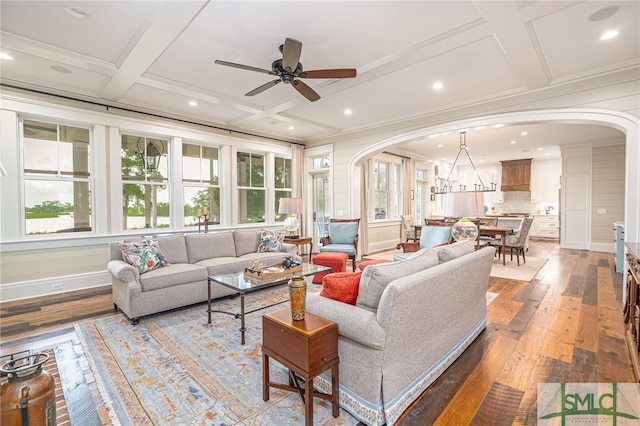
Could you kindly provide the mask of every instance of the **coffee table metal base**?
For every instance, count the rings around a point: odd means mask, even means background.
[[[284,303],[289,299],[286,299],[276,303],[258,308],[250,311],[245,311],[245,297],[246,291],[242,291],[229,297],[240,296],[240,313],[211,309],[211,289],[212,281],[209,277],[208,282],[208,306],[207,310],[208,320],[208,324],[211,324],[211,315],[213,312],[226,314],[234,316],[237,319],[241,319],[241,325],[239,330],[241,334],[241,345],[245,345],[245,334],[246,330],[245,315]]]

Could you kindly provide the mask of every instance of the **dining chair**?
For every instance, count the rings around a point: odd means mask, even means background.
[[[511,260],[513,260],[513,254],[514,248],[516,252],[517,262],[518,266],[520,266],[519,258],[521,253],[523,259],[523,263],[526,263],[525,254],[525,243],[533,221],[533,218],[527,217],[522,220],[520,228],[516,233],[512,235],[508,235],[506,240],[505,249],[509,249],[510,251]],[[498,246],[498,250],[501,250],[501,242]],[[506,255],[506,252],[502,255]]]

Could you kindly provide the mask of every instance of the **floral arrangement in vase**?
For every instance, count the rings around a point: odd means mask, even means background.
[[[550,205],[548,206],[544,206],[545,212],[546,215],[550,214],[550,211],[554,209],[554,207]]]

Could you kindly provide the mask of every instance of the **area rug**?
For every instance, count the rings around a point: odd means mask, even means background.
[[[299,394],[271,388],[270,401],[264,403],[262,396],[261,320],[263,313],[289,306],[285,303],[246,315],[246,345],[240,345],[239,320],[230,315],[212,313],[212,324],[207,324],[206,303],[142,318],[138,326],[133,326],[123,314],[77,324],[76,330],[98,382],[105,402],[110,408],[113,424],[132,425],[166,425],[187,424],[210,425],[265,425],[304,424],[304,405]],[[359,422],[342,409],[338,418],[333,418],[331,402],[315,398],[314,403],[314,425],[355,425]],[[262,305],[286,301],[285,286],[247,294],[247,311]],[[271,381],[288,382],[288,372],[278,363],[272,360],[270,369]],[[239,299],[225,299],[214,304],[213,309],[239,312]]]
[[[525,264],[520,258],[520,266],[518,266],[516,259],[512,261],[507,256],[506,265],[503,266],[502,259],[494,259],[490,275],[493,277],[510,279],[522,281],[532,281],[538,273],[543,267],[547,263],[548,259],[544,258],[528,257],[527,255]]]

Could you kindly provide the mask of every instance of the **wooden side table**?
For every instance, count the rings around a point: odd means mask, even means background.
[[[291,317],[291,311],[288,307],[263,315],[263,401],[269,401],[269,388],[272,387],[300,393],[305,406],[305,425],[313,426],[313,396],[318,397],[332,401],[332,417],[339,417],[339,368],[338,345],[338,326],[333,322],[309,313],[305,313],[305,319],[294,321]],[[271,382],[269,376],[269,361],[270,357],[274,359],[289,369],[289,384]],[[332,394],[327,394],[313,390],[313,379],[330,367],[332,371]],[[296,374],[302,377],[306,382],[305,389],[301,388]]]
[[[284,242],[289,244],[293,244],[299,247],[300,246],[304,245],[309,244],[310,247],[309,252],[309,262],[311,262],[312,251],[313,245],[313,238],[311,237],[306,237],[292,238],[284,237]]]

